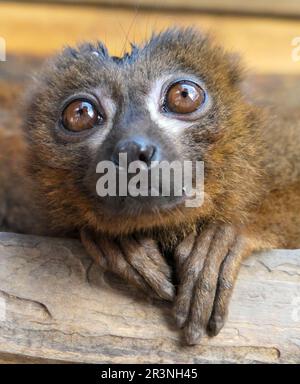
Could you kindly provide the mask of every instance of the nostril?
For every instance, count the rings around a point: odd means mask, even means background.
[[[141,153],[139,156],[139,161],[147,163],[149,160],[145,154],[146,153]]]
[[[137,138],[132,138],[134,139],[122,141],[117,144],[114,150],[112,155],[112,159],[116,165],[119,165],[119,158],[120,154],[127,154],[127,162],[130,163],[137,160],[145,164],[149,167],[156,154],[157,150],[156,146],[151,143],[147,143],[145,139]]]
[[[155,153],[155,147],[151,145],[149,145],[144,149],[140,151],[138,158],[138,160],[147,164],[148,166],[149,164],[153,158]]]

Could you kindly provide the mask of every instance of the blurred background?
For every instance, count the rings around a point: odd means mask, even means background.
[[[129,41],[140,42],[146,39],[154,31],[158,31],[170,25],[193,25],[205,30],[210,29],[216,34],[220,42],[230,49],[239,51],[247,64],[255,73],[300,74],[300,49],[298,61],[297,51],[292,57],[292,51],[300,42],[300,14],[300,0],[182,0],[95,0],[55,1],[0,1],[0,35],[6,42],[7,55],[20,55],[41,58],[45,57],[60,49],[64,45],[82,41],[99,39],[104,41],[112,54],[119,55],[128,48]]]

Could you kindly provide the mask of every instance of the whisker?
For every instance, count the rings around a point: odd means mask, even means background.
[[[123,28],[122,29],[125,35],[125,39],[122,50],[121,51],[121,55],[122,57],[125,53],[126,47],[128,43],[129,39],[129,36],[134,24],[135,23],[139,12],[140,6],[141,5],[137,5],[135,8],[135,13],[129,26],[127,33],[125,32]]]

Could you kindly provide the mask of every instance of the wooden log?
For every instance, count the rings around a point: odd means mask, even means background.
[[[45,238],[5,233],[0,233],[0,362],[54,362],[117,363],[191,363],[214,362],[249,362],[300,363],[300,251],[277,250],[253,256],[244,262],[231,303],[228,323],[216,338],[205,337],[199,345],[191,347],[183,345],[181,332],[175,327],[170,304],[159,302],[153,302],[125,286],[116,278],[101,271],[88,257],[77,240]]]

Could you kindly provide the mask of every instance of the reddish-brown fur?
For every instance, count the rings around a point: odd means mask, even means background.
[[[179,283],[174,308],[178,325],[184,328],[187,341],[191,344],[198,342],[205,331],[215,336],[223,326],[231,293],[241,261],[255,250],[279,247],[300,247],[300,116],[297,110],[278,117],[245,102],[240,86],[241,73],[238,63],[210,39],[192,30],[171,30],[153,39],[145,48],[147,60],[143,63],[144,51],[137,51],[136,79],[132,81],[132,86],[143,78],[147,70],[160,73],[166,62],[178,62],[182,66],[200,72],[212,91],[216,104],[215,119],[204,121],[200,129],[192,129],[174,144],[183,157],[195,158],[201,151],[205,165],[205,202],[200,208],[188,209],[182,205],[169,212],[142,214],[138,217],[110,216],[95,210],[94,203],[78,188],[78,170],[63,169],[64,165],[80,163],[83,149],[79,144],[74,152],[66,152],[64,148],[54,144],[49,133],[48,120],[52,119],[50,104],[59,96],[62,89],[70,87],[71,79],[82,80],[94,65],[84,51],[71,55],[63,54],[47,67],[30,94],[27,123],[25,125],[26,145],[19,130],[7,134],[6,126],[0,129],[1,160],[0,175],[1,182],[0,197],[3,227],[30,233],[63,235],[81,233],[82,240],[92,257],[103,267],[111,270],[142,289],[168,300],[174,298],[174,288],[170,281],[170,268],[157,248],[156,240],[165,252],[174,254]],[[108,62],[116,73],[114,77],[122,79],[122,75],[112,62]],[[45,84],[51,84],[50,88],[45,92]],[[60,170],[52,164],[61,164]]]

